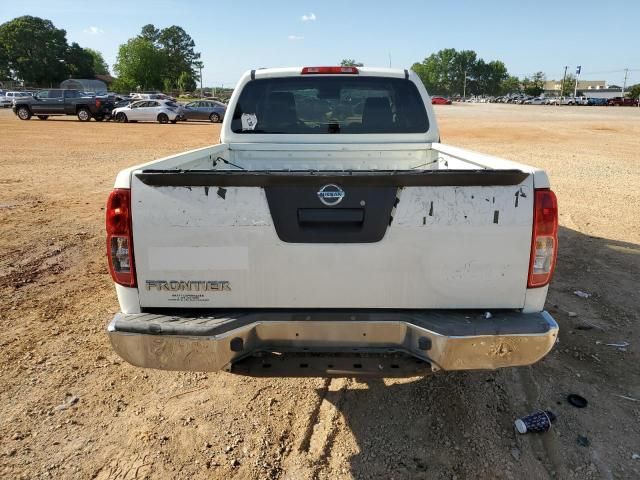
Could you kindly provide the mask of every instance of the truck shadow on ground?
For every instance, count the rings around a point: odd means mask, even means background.
[[[575,381],[556,377],[560,372],[554,366],[567,360],[559,356],[529,367],[500,370],[441,373],[417,379],[389,379],[353,380],[337,391],[319,389],[317,394],[336,407],[338,414],[324,450],[324,464],[349,464],[349,473],[356,478],[553,478],[553,471],[563,475],[587,459],[585,449],[572,445],[560,445],[555,437],[550,445],[559,452],[546,452],[540,440],[540,449],[531,444],[521,453],[519,449],[522,440],[513,428],[513,421],[534,406],[517,392],[527,387],[513,383],[534,383],[536,392],[528,399],[554,406],[559,398],[548,398],[555,388],[548,383],[551,371],[559,383]],[[640,269],[640,245],[591,236],[563,227],[559,231],[560,248],[556,276],[552,284],[546,308],[552,311],[562,330],[576,328],[562,311],[562,305],[585,301],[573,294],[576,289],[594,293],[598,301],[592,303],[599,321],[610,333],[626,326],[616,323],[622,314],[637,322],[637,273]],[[628,368],[616,372],[593,373],[602,376],[602,382],[617,381],[635,375]],[[580,341],[576,335],[563,341],[563,348]],[[593,436],[609,433],[594,431]],[[598,466],[606,471],[609,466]]]
[[[327,401],[333,404],[340,414],[335,427],[337,434],[330,438],[325,450],[331,452],[331,457],[347,457],[351,474],[355,478],[451,478],[455,474],[464,479],[482,472],[481,478],[503,478],[505,472],[513,470],[513,459],[509,454],[515,435],[512,425],[514,414],[497,372],[454,372],[434,375],[418,379],[380,379],[354,383],[348,388],[335,392],[318,392]],[[348,430],[346,437],[340,434],[340,422]]]
[[[550,287],[547,303],[549,309],[550,300],[563,293],[573,294],[576,289],[592,293],[597,297],[602,297],[603,302],[626,310],[631,314],[636,315],[637,307],[637,276],[640,269],[640,245],[633,243],[593,236],[565,227],[559,227],[559,251],[556,272]]]

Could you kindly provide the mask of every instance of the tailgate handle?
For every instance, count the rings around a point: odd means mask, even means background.
[[[352,208],[331,209],[329,208],[302,208],[298,210],[298,224],[361,224],[364,222],[364,209]]]

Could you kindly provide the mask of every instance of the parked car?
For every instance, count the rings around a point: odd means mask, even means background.
[[[638,104],[638,100],[630,98],[624,97],[616,97],[609,99],[608,102],[607,102],[609,106],[637,106]]]
[[[180,106],[175,102],[164,100],[141,100],[132,102],[128,105],[114,109],[111,116],[117,121],[122,123],[142,121],[149,121],[163,123],[176,123],[180,115]]]
[[[161,93],[136,93],[131,95],[131,98],[138,100],[165,100],[176,101],[176,99],[165,94]]]
[[[449,105],[452,103],[450,99],[445,97],[437,96],[432,96],[431,98],[431,102],[432,104],[441,105]]]
[[[114,106],[114,110],[118,108],[126,107],[127,106],[136,101],[137,100],[131,99],[124,99],[116,102]]]
[[[542,105],[546,104],[546,99],[541,97],[534,97],[536,98],[531,98],[527,100],[524,101],[524,104],[533,105]]]
[[[11,107],[13,101],[5,96],[5,92],[0,92],[0,107],[7,108]]]
[[[4,99],[2,103],[5,108],[10,107],[13,105],[15,99],[18,99],[22,97],[29,97],[30,95],[29,93],[18,91],[8,91],[4,93]],[[6,101],[9,101],[9,105],[6,105]]]
[[[107,259],[121,309],[106,328],[112,347],[124,359],[137,367],[194,371],[218,371],[261,376],[416,376],[438,371],[485,369],[529,365],[549,354],[558,339],[558,324],[543,308],[555,266],[558,243],[558,206],[544,170],[442,143],[434,110],[420,78],[413,71],[351,67],[309,67],[255,70],[242,75],[221,128],[221,143],[121,170],[106,205]],[[362,100],[362,109],[353,110],[353,99]],[[295,100],[304,91],[305,103]]]
[[[578,99],[571,96],[562,96],[558,97],[554,97],[550,102],[550,104],[555,105],[567,105],[571,106],[580,104]]]
[[[589,102],[587,104],[591,106],[607,106],[608,102],[606,98],[598,98],[590,97],[587,102]]]
[[[207,120],[216,123],[221,122],[224,118],[226,110],[226,106],[224,104],[217,102],[204,100],[187,103],[181,110],[181,120]]]
[[[53,115],[76,115],[80,121],[88,121],[94,118],[97,122],[109,118],[113,104],[104,98],[83,96],[80,91],[68,89],[51,89],[40,91],[32,96],[28,96],[16,98],[13,104],[13,112],[22,120],[29,120],[34,114],[41,120],[46,120]]]

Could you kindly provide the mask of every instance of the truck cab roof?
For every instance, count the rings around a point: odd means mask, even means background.
[[[246,77],[251,78],[252,74],[255,79],[264,78],[285,77],[307,75],[339,75],[352,74],[362,76],[373,76],[399,78],[403,78],[408,74],[409,70],[378,67],[347,67],[300,66],[296,67],[262,68],[247,71],[241,78],[240,83]],[[306,69],[337,69],[340,68],[346,71],[350,69],[356,73],[315,73],[311,72],[301,73]]]

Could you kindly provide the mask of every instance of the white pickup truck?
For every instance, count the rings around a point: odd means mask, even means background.
[[[220,143],[120,171],[106,208],[107,254],[121,309],[107,328],[115,352],[133,365],[170,370],[225,371],[254,376],[411,376],[441,370],[489,369],[532,364],[546,355],[557,341],[558,325],[543,308],[557,255],[557,203],[544,170],[442,144],[430,98],[417,74],[407,70],[345,67],[303,67],[247,71],[235,88],[222,127]]]

